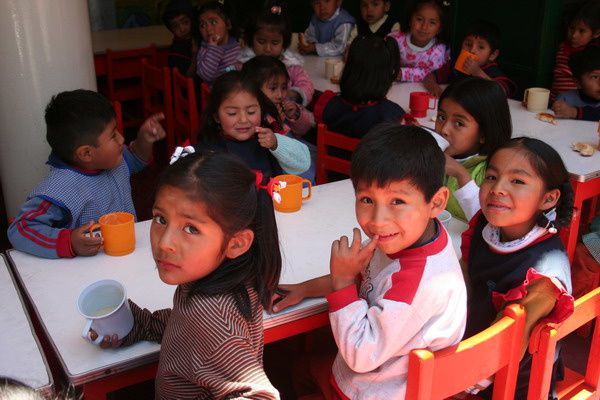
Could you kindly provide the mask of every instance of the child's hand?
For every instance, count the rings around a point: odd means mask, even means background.
[[[554,112],[556,117],[561,118],[577,118],[577,108],[571,106],[563,100],[558,100],[553,103],[552,109]]]
[[[267,128],[260,127],[256,127],[255,129],[257,133],[259,144],[263,147],[273,151],[277,149],[277,139],[275,135],[271,129]]]
[[[166,137],[166,133],[160,122],[160,121],[164,119],[165,117],[163,113],[158,113],[153,115],[146,119],[140,128],[138,132],[138,139],[141,139],[149,144],[151,144]]]
[[[461,188],[472,179],[468,171],[464,166],[449,155],[445,153],[445,174],[456,178],[460,188]]]
[[[92,256],[97,254],[102,244],[102,237],[93,237],[89,231],[90,227],[94,224],[94,221],[90,221],[89,223],[71,231],[70,240],[71,238],[71,247],[77,256]]]
[[[116,334],[111,336],[105,335],[102,341],[99,346],[104,349],[109,348],[116,348],[120,346],[121,345],[121,341]],[[89,337],[91,341],[93,341],[97,339],[98,335],[93,329],[90,329],[89,333]]]
[[[298,47],[298,51],[302,54],[309,54],[314,53],[316,52],[316,48],[314,43],[311,43],[307,42],[303,33],[300,33],[299,36]]]
[[[361,242],[361,234],[359,228],[354,228],[352,243],[349,245],[347,236],[342,236],[339,240],[333,241],[331,249],[330,268],[333,290],[339,290],[354,283],[357,276],[370,261],[373,256],[377,244],[378,236],[374,236],[370,242],[366,246],[362,247]]]
[[[306,297],[305,282],[299,284],[279,285],[276,291],[271,300],[271,307],[273,312],[277,312],[294,305],[300,302]]]
[[[468,74],[469,75],[475,76],[479,76],[481,69],[476,60],[472,58],[468,58],[464,61],[463,68],[464,72]]]
[[[210,45],[218,45],[220,38],[220,36],[216,34],[210,34],[207,39],[207,43]]]
[[[284,99],[282,103],[283,107],[283,112],[286,118],[293,121],[297,120],[300,116],[301,112],[300,106],[295,102],[287,99]]]

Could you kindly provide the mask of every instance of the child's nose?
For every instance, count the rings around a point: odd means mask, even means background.
[[[168,228],[165,228],[160,238],[158,243],[160,249],[166,252],[173,252],[175,248],[175,242],[173,234]]]

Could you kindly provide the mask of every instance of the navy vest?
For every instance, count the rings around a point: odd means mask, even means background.
[[[385,37],[390,33],[392,28],[394,24],[398,22],[396,18],[395,18],[390,15],[389,14],[386,20],[379,28],[376,32],[372,32],[370,28],[369,29],[369,24],[362,19],[358,19],[356,23],[357,27],[358,36],[374,36]]]

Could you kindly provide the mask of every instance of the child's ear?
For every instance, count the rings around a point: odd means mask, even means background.
[[[89,145],[82,145],[78,147],[77,147],[74,152],[74,157],[73,157],[76,164],[87,163],[91,162],[93,158],[93,146]]]
[[[553,189],[547,192],[546,192],[542,200],[542,204],[540,205],[540,209],[545,211],[550,209],[556,206],[557,203],[560,198],[561,193],[559,189]]]
[[[442,186],[433,196],[430,201],[431,209],[430,218],[437,217],[445,208],[447,204],[449,197],[449,190],[446,186]]]
[[[496,60],[500,53],[500,51],[501,50],[497,49],[490,54],[489,59],[492,62]]]
[[[224,254],[226,258],[231,259],[237,258],[243,254],[248,251],[252,244],[254,239],[254,232],[249,229],[244,229],[234,234],[229,240],[226,246]]]

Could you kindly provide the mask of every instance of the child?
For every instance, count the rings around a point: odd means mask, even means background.
[[[589,46],[599,46],[598,38],[600,37],[600,5],[597,1],[591,0],[583,6],[570,22],[567,33],[567,39],[560,44],[556,55],[551,92],[551,100],[554,100],[559,93],[577,89],[577,82],[574,80],[573,75],[568,63],[571,55],[584,49]]]
[[[450,52],[446,45],[440,39],[445,37],[446,24],[445,19],[445,3],[440,0],[417,0],[410,14],[409,33],[398,32],[389,34],[393,39],[397,41],[400,53],[400,63],[401,67],[396,79],[400,81],[421,82],[429,73],[438,69],[450,60]]]
[[[131,195],[130,176],[144,168],[152,156],[153,143],[165,137],[165,133],[159,121],[165,117],[160,113],[147,119],[141,127],[136,140],[127,147],[121,134],[116,128],[115,113],[109,101],[99,93],[80,89],[60,93],[52,97],[44,112],[47,131],[46,138],[52,150],[48,162],[50,169],[48,174],[28,196],[18,215],[8,230],[9,240],[16,249],[41,257],[54,258],[96,255],[101,245],[101,239],[87,235],[90,226],[102,215],[118,211],[125,211],[136,215]]]
[[[360,230],[355,228],[352,240],[345,236],[333,242],[329,275],[294,285],[280,285],[288,292],[284,297],[276,296],[275,311],[296,303],[307,297],[327,296],[331,326],[338,350],[332,369],[319,371],[322,378],[332,373],[331,385],[322,385],[321,390],[325,395],[334,393],[342,399],[366,397],[376,399],[403,399],[406,387],[408,355],[412,349],[425,347],[435,350],[456,344],[463,335],[466,315],[466,289],[458,261],[448,234],[436,217],[444,208],[449,192],[443,185],[444,156],[433,138],[421,128],[388,123],[378,125],[361,140],[352,158],[351,174],[356,196],[356,215],[359,224],[370,240],[362,244]]]
[[[352,43],[349,49],[348,58],[340,79],[340,94],[336,95],[330,91],[326,91],[319,99],[314,108],[315,119],[319,122],[323,122],[332,130],[353,137],[361,138],[375,125],[381,122],[388,121],[399,122],[405,112],[399,105],[385,98],[398,72],[399,66],[399,57],[398,48],[395,41],[389,37],[383,38],[375,36],[363,37],[359,36]]]
[[[487,156],[498,147],[510,139],[512,131],[510,112],[506,98],[499,85],[481,78],[465,77],[454,82],[447,87],[442,94],[439,101],[435,130],[451,144],[446,149],[446,176],[445,185],[450,189],[451,195],[446,209],[457,218],[467,221],[480,209],[478,196],[479,190],[478,186],[484,181]]]
[[[348,43],[349,45],[358,35],[363,36],[376,35],[381,37],[385,37],[390,33],[400,31],[400,24],[396,18],[388,14],[391,6],[391,0],[360,0],[360,8],[361,18],[357,20],[356,24],[352,30],[350,36]]]
[[[470,284],[467,325],[465,339],[489,327],[500,316],[506,304],[517,303],[525,307],[527,317],[522,351],[525,356],[521,362],[515,399],[526,399],[532,357],[525,352],[532,329],[541,318],[558,324],[573,312],[573,299],[571,295],[571,277],[568,259],[556,228],[569,223],[572,210],[572,191],[569,181],[569,175],[558,153],[551,147],[540,140],[529,138],[515,138],[498,147],[490,156],[485,178],[480,190],[481,211],[470,221],[468,230],[462,234],[462,255],[467,267],[466,277]]]
[[[197,58],[197,73],[203,81],[212,84],[218,76],[228,71],[236,70],[240,51],[240,46],[235,36],[235,32],[233,24],[232,11],[228,11],[230,0],[227,0],[227,7],[224,1],[211,0],[202,5],[198,11],[199,21],[199,27],[202,40],[199,52]]]
[[[160,279],[169,285],[178,285],[174,295],[173,308],[150,312],[129,301],[134,317],[134,328],[122,341],[116,335],[104,337],[101,347],[126,346],[142,340],[156,341],[162,345],[155,385],[156,399],[245,398],[279,399],[279,395],[263,371],[263,307],[268,307],[282,268],[277,230],[270,192],[273,182],[265,182],[233,156],[221,153],[203,155],[193,154],[180,159],[166,170],[158,184],[150,233],[152,251]],[[96,340],[97,334],[90,330],[90,338]]]
[[[478,77],[498,83],[504,92],[507,98],[515,97],[517,87],[514,81],[501,71],[496,61],[500,53],[500,31],[497,26],[489,22],[480,20],[474,24],[468,29],[462,42],[461,48],[474,54],[479,58],[476,60],[469,58],[465,61],[463,68],[467,75]],[[432,89],[428,87],[427,89],[434,94],[439,93],[442,91],[437,84],[437,80],[443,82],[448,80],[453,81],[458,78],[464,77],[465,73],[460,72],[456,70],[449,72],[449,67],[445,66],[440,70],[435,72],[436,79],[435,84],[436,88]]]
[[[306,134],[309,130],[315,126],[314,117],[312,113],[302,106],[286,97],[288,93],[289,76],[286,68],[282,61],[276,58],[269,56],[257,56],[244,64],[242,72],[247,78],[253,81],[256,86],[260,88],[263,93],[277,108],[279,112],[279,119],[283,122],[284,126],[280,129],[272,129],[275,131],[281,131],[289,136],[293,134],[297,138],[308,147],[311,157],[311,165],[309,169],[300,175],[314,182],[315,177],[316,159],[316,146],[297,137]],[[275,120],[269,116],[268,119]]]
[[[558,95],[557,100],[552,106],[557,118],[569,118],[592,121],[598,121],[600,118],[600,46],[591,46],[583,50],[572,55],[569,61],[570,68],[577,83],[578,89],[565,92]]]
[[[188,0],[172,0],[168,5],[163,14],[163,22],[168,29],[173,33],[173,39],[169,50],[168,59],[168,64],[170,68],[177,68],[182,74],[192,77],[196,75],[196,60],[199,40],[198,29],[195,23],[196,19],[194,9]]]
[[[195,149],[210,149],[223,150],[237,155],[252,169],[259,170],[268,176],[275,176],[283,173],[299,174],[310,168],[310,155],[307,146],[295,139],[285,136],[283,131],[273,132],[273,128],[282,128],[277,109],[251,80],[235,70],[221,76],[214,84],[207,107],[202,116],[199,142]],[[272,128],[261,128],[262,123],[270,125]]]
[[[292,35],[290,22],[283,10],[283,4],[270,6],[256,16],[244,32],[245,41],[247,46],[241,50],[240,61],[244,63],[255,56],[260,55],[265,55],[278,58],[286,65],[289,78],[289,92],[296,102],[305,106],[311,102],[314,92],[314,86],[308,74],[303,67],[304,61],[301,55],[289,49]],[[278,4],[276,1],[271,4]]]
[[[311,19],[308,27],[304,33],[299,35],[299,39],[298,48],[301,54],[311,54],[315,53],[321,56],[339,56],[343,54],[348,42],[351,31],[355,23],[355,19],[345,10],[341,8],[342,0],[311,0],[312,7],[314,13]]]

